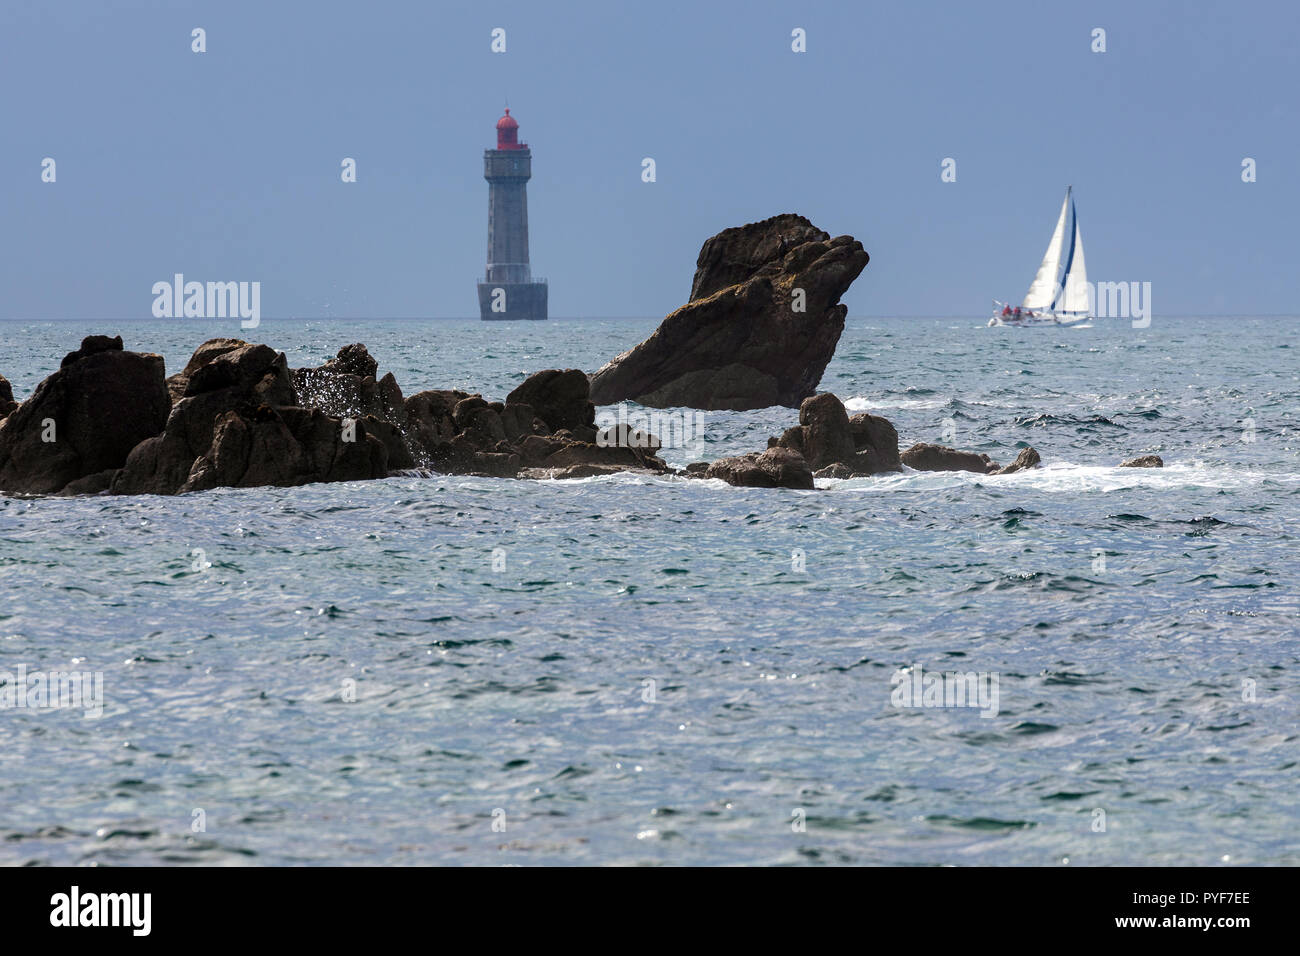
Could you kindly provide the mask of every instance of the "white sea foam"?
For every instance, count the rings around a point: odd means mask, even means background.
[[[1056,462],[1036,468],[1004,475],[980,475],[968,472],[932,472],[915,470],[904,466],[904,472],[852,479],[816,479],[818,488],[874,492],[940,490],[978,483],[990,487],[1026,487],[1047,492],[1102,493],[1131,488],[1171,489],[1208,488],[1228,490],[1255,487],[1267,482],[1300,488],[1300,474],[1243,468],[1239,466],[1174,463],[1162,468],[1142,468],[1090,465]]]
[[[932,409],[946,407],[952,399],[945,397],[936,397],[921,399],[903,399],[881,400],[869,399],[862,396],[853,396],[844,401],[845,408],[851,413],[867,411],[871,412],[882,409]]]

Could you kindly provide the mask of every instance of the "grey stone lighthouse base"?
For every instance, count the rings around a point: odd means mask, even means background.
[[[496,283],[481,281],[477,284],[481,320],[544,320],[548,318],[548,285],[544,282],[500,282]]]

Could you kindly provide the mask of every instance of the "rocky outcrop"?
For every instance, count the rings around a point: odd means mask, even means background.
[[[134,447],[162,431],[170,408],[161,355],[124,351],[121,337],[91,336],[83,340],[81,348],[65,356],[59,369],[39,384],[31,396],[0,422],[0,489],[10,492],[37,494],[56,494],[77,481],[122,467]]]
[[[586,374],[577,369],[539,371],[531,375],[507,396],[506,403],[530,406],[552,429],[576,429],[594,425],[595,408],[590,396],[590,385]]]
[[[266,404],[224,412],[214,422],[212,443],[206,453],[195,461],[181,492],[204,490],[221,487],[293,486],[310,483],[376,479],[388,476],[388,453],[384,442],[367,432],[363,421],[355,421],[354,428],[340,427],[341,421],[318,410],[295,407],[272,408]]]
[[[869,261],[868,253],[850,236],[831,237],[800,215],[787,214],[721,232],[705,242],[699,254],[689,302],[668,316],[650,338],[606,364],[592,376],[590,399],[601,406],[630,399],[648,406],[743,410],[779,405],[795,407],[814,392],[842,334],[847,309],[839,300]]]
[[[897,433],[893,425],[884,418],[863,413],[849,417],[845,408],[837,397],[829,393],[822,393],[804,400],[800,406],[799,425],[784,432],[780,437],[769,441],[769,446],[797,450],[819,477],[849,478],[901,470]]]
[[[189,372],[182,397],[172,406],[161,434],[139,443],[131,452],[120,472],[110,486],[114,494],[174,494],[186,489],[192,471],[211,450],[218,419],[230,411],[255,409],[264,405],[272,408],[296,406],[297,400],[284,355],[264,345],[244,344],[225,351],[200,346],[187,366]]]
[[[213,339],[199,346],[181,372],[166,379],[161,356],[123,351],[121,337],[89,336],[25,402],[0,421],[0,491],[43,494],[173,494],[222,487],[289,486],[307,483],[377,479],[416,465],[446,473],[529,478],[580,478],[627,472],[662,475],[672,471],[659,456],[660,439],[621,417],[597,428],[586,376],[578,370],[545,370],[530,376],[501,403],[459,390],[428,390],[405,399],[391,374],[377,379],[378,366],[363,344],[348,345],[320,368],[289,370],[284,353],[236,339]],[[851,416],[835,395],[818,393],[801,401],[798,425],[769,440],[766,451],[691,464],[679,475],[714,478],[747,487],[812,489],[816,478],[849,478],[901,470],[903,463],[924,470],[967,470],[982,474],[1008,474],[1039,465],[1039,454],[1028,446],[1004,469],[986,456],[922,443],[899,455],[897,432],[889,421],[866,413]],[[724,257],[712,263],[724,280],[747,264]],[[8,386],[1,378],[0,401],[9,402]],[[696,276],[707,293],[710,270]],[[1126,464],[1161,463],[1152,455]]]
[[[902,463],[913,469],[924,471],[964,471],[980,474],[1008,474],[1039,466],[1041,459],[1036,450],[1031,447],[1023,448],[1013,463],[1001,467],[986,454],[961,451],[944,446],[918,442],[900,455]]]
[[[244,340],[231,338],[216,338],[205,341],[197,348],[183,370],[167,378],[167,385],[173,405],[184,397],[190,376],[196,371],[220,355],[248,345]]]
[[[1120,467],[1156,468],[1160,468],[1164,467],[1163,459],[1157,455],[1145,455],[1122,462]]]
[[[18,407],[14,399],[11,385],[7,379],[0,375],[0,420],[2,420]]]
[[[748,487],[814,489],[813,473],[807,462],[797,450],[774,446],[761,453],[750,453],[746,455],[720,459],[708,466],[703,477],[721,479],[732,485]]]
[[[413,468],[417,463],[405,437],[408,425],[404,398],[400,387],[391,372],[378,379],[378,364],[363,343],[353,343],[340,349],[335,358],[316,368],[293,369],[291,375],[301,406],[320,411],[331,417],[364,421],[369,433],[383,441],[388,451],[388,466],[394,470]]]
[[[656,455],[658,440],[637,432],[608,430],[600,437],[593,425],[594,407],[588,397],[586,375],[576,370],[548,370],[534,374],[508,395],[506,403],[486,401],[481,395],[449,390],[419,392],[405,401],[409,438],[419,446],[421,459],[437,471],[500,477],[569,478],[626,471],[667,472],[669,467]]]

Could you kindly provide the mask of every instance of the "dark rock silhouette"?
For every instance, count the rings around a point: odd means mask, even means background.
[[[214,423],[212,442],[206,454],[196,461],[181,492],[223,487],[291,486],[315,482],[351,481],[383,478],[388,476],[387,449],[384,442],[367,432],[364,421],[355,421],[353,432],[340,427],[340,420],[317,410],[291,406],[278,408],[263,405],[224,412]]]
[[[869,261],[868,253],[850,235],[832,238],[800,215],[786,214],[721,232],[705,242],[699,254],[689,302],[668,316],[648,339],[609,362],[591,377],[591,400],[602,405],[632,400],[648,406],[744,410],[779,405],[795,407],[814,392],[842,334],[847,308],[838,301]]]
[[[220,355],[250,344],[242,340],[231,338],[215,338],[202,343],[195,351],[184,369],[180,372],[167,378],[167,384],[173,405],[184,397],[190,376],[201,367]]]
[[[571,429],[594,425],[595,409],[590,397],[590,385],[586,374],[577,369],[539,371],[531,375],[507,396],[507,403],[516,403],[529,406],[553,429]]]
[[[212,447],[217,420],[227,412],[260,407],[294,406],[298,403],[284,355],[264,345],[244,344],[226,351],[204,346],[198,348],[186,369],[193,367],[187,378],[182,398],[172,407],[162,433],[135,446],[110,488],[114,494],[174,494],[186,489],[191,474]]]
[[[1121,463],[1121,467],[1158,468],[1164,467],[1163,459],[1157,455],[1144,455]]]
[[[39,384],[31,396],[0,422],[0,487],[13,493],[57,494],[74,482],[121,467],[134,447],[162,431],[170,408],[161,355],[123,351],[121,337],[91,336],[84,339],[81,348],[65,356],[59,369]]]
[[[850,418],[840,400],[831,393],[822,393],[804,400],[800,407],[799,426],[789,429],[778,438],[770,440],[769,445],[799,451],[818,477],[848,478],[901,470],[897,433],[893,425],[884,418],[861,413]]]

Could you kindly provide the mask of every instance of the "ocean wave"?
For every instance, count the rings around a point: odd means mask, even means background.
[[[941,490],[978,484],[993,487],[1016,487],[1048,492],[1107,492],[1133,488],[1171,489],[1208,488],[1227,490],[1256,487],[1269,482],[1300,487],[1300,474],[1252,469],[1235,466],[1177,463],[1154,469],[1053,462],[1037,468],[1004,475],[982,475],[969,472],[938,472],[918,471],[904,466],[904,472],[849,479],[816,479],[819,488],[853,491],[885,492],[897,490]]]

